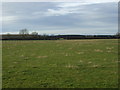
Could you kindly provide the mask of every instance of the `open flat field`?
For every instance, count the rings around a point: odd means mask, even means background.
[[[118,86],[118,40],[116,39],[93,39],[89,40],[85,39],[87,40],[50,40],[52,41],[47,40],[39,41],[41,40],[31,41],[33,40],[27,41],[3,41],[2,53],[3,65],[3,88],[56,88],[114,88]]]

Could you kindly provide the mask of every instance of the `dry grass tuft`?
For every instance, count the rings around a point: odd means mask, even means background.
[[[90,67],[96,68],[100,67],[98,66],[100,65],[94,65]]]
[[[36,58],[47,58],[49,56],[39,56]]]
[[[113,51],[108,50],[110,51],[105,51],[109,53]]]
[[[16,64],[19,62],[12,62]]]
[[[69,68],[78,68],[78,66],[73,65],[69,64],[64,67]]]
[[[20,57],[24,57],[23,53]]]
[[[106,47],[107,50],[110,50],[114,48],[115,47]]]
[[[65,56],[69,56],[67,52],[65,55]]]
[[[72,50],[74,48],[69,48],[67,49]]]
[[[88,64],[89,64],[93,63],[89,61]]]
[[[78,54],[84,54],[84,52],[75,52]]]
[[[106,61],[108,59],[104,58],[103,60]]]
[[[93,50],[96,52],[103,52],[103,50],[97,49]]]
[[[80,60],[79,62],[82,63],[84,61]]]

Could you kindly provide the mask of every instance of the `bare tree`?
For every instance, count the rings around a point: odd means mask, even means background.
[[[33,32],[30,34],[34,35],[38,35],[38,32]]]
[[[30,32],[26,29],[23,29],[19,31],[19,34],[26,35],[30,34],[28,33]]]

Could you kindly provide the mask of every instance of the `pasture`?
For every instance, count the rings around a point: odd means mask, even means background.
[[[32,40],[18,41],[2,41],[2,55],[3,77],[2,75],[3,82],[2,84],[3,88],[117,88],[118,86],[118,40],[116,39],[87,39],[83,40]]]

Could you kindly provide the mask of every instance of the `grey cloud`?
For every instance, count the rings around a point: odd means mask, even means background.
[[[13,18],[13,21],[16,21],[10,23],[4,22],[3,27],[3,32],[15,32],[20,29],[23,28],[27,28],[32,31],[33,30],[37,30],[43,32],[42,30],[53,33],[54,30],[57,30],[59,34],[60,33],[65,32],[62,30],[65,30],[66,32],[77,33],[75,32],[79,33],[84,32],[92,34],[95,29],[97,34],[98,31],[96,30],[102,30],[98,32],[108,33],[110,33],[109,32],[114,34],[117,30],[117,3],[108,3],[94,4],[84,5],[80,6],[79,4],[75,6],[76,5],[72,5],[75,7],[60,7],[61,3],[51,3],[43,2],[45,3],[38,2],[40,3],[4,3],[3,6],[3,16],[10,16],[15,17],[17,18]],[[12,19],[8,18],[12,21]],[[76,31],[74,31],[75,29]]]

